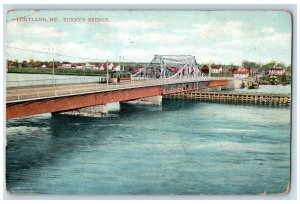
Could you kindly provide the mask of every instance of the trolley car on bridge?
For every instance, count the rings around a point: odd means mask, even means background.
[[[112,83],[128,82],[130,82],[132,79],[132,74],[130,72],[118,71],[114,71],[109,74],[109,82]]]

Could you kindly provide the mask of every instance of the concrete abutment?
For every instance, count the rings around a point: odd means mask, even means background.
[[[124,102],[121,103],[135,104],[144,105],[148,105],[161,106],[162,104],[162,96],[153,96],[151,97],[142,98],[138,99]]]
[[[57,112],[51,114],[71,115],[76,116],[94,117],[103,117],[107,116],[108,112],[108,106],[107,104],[105,105],[98,105],[81,108],[67,111]]]

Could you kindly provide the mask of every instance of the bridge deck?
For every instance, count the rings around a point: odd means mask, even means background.
[[[6,95],[6,103],[12,103],[24,101],[43,99],[50,98],[55,98],[65,96],[79,95],[83,94],[112,91],[145,87],[154,86],[158,86],[172,84],[187,83],[185,82],[210,81],[206,78],[183,78],[184,79],[152,80],[146,80],[134,81],[125,83],[113,84],[90,83],[74,84],[67,84],[39,86],[22,87],[14,88],[7,88]]]
[[[135,81],[131,82],[118,84],[104,84],[96,83],[76,84],[62,85],[44,86],[9,88],[7,90],[6,115],[8,119],[38,114],[71,110],[86,107],[98,105],[102,105],[115,102],[135,100],[141,98],[170,94],[175,93],[193,91],[213,87],[227,85],[229,80],[224,80],[193,78],[188,79],[158,80]]]

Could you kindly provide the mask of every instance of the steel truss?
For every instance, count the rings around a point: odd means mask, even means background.
[[[195,59],[195,56],[187,55],[155,55],[151,62],[139,72],[133,75],[134,77],[153,78],[163,79],[178,78],[186,78],[199,77],[200,75],[200,70]]]

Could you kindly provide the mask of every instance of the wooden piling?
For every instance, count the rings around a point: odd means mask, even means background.
[[[275,105],[286,106],[290,105],[291,100],[289,94],[270,94],[266,93],[232,92],[226,92],[222,91],[218,92],[209,92],[199,91],[195,91],[193,92],[184,92],[167,95],[164,96],[164,98],[171,98],[188,99],[204,101],[216,101],[228,103],[241,103],[254,104]]]

